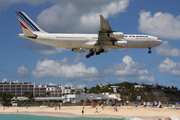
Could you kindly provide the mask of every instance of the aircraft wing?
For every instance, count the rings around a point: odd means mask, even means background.
[[[103,32],[107,33],[108,32],[112,32],[112,30],[110,26],[108,21],[106,20],[105,19],[101,14],[100,17],[100,28],[99,32]]]
[[[115,32],[113,30],[112,32],[111,26],[110,26],[108,21],[101,15],[100,16],[100,28],[98,36],[98,40],[96,44],[97,45],[101,44],[102,42],[104,44],[106,42],[110,42],[114,40],[115,40],[115,38],[109,37],[109,33]]]

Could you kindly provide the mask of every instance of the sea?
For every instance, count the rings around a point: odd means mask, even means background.
[[[32,115],[26,114],[0,114],[0,120],[141,120],[143,119],[135,118],[99,118],[83,117],[67,118],[65,117],[59,117],[43,116]]]

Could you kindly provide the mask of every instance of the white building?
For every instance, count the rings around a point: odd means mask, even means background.
[[[144,88],[144,86],[140,85],[134,85],[134,88],[137,89]]]
[[[72,90],[74,90],[75,89],[71,83],[67,83],[66,85],[60,85],[49,83],[49,85],[47,85],[46,92],[50,94],[48,96],[54,97],[52,96],[60,97],[66,94],[70,94]]]
[[[116,93],[117,93],[117,88],[118,90],[119,86],[110,86],[113,88],[113,92]]]

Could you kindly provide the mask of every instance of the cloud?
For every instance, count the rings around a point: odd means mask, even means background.
[[[81,1],[57,2],[56,0],[56,4],[49,8],[44,10],[38,15],[37,20],[38,25],[47,31],[56,32],[84,32],[82,33],[91,32],[96,32],[99,28],[100,23],[99,16],[100,14],[104,15],[105,18],[112,16],[121,12],[125,12],[129,4],[129,0],[119,0],[109,1],[105,0],[100,2],[96,0],[91,0],[91,2],[87,1]]]
[[[14,71],[17,73],[23,75],[29,75],[28,69],[24,66],[20,66],[22,67],[16,67],[18,68]]]
[[[83,53],[85,54],[79,53],[78,52],[76,56],[73,60],[74,64],[75,63],[82,59],[85,59],[85,55],[87,54]]]
[[[82,89],[87,86],[84,84],[79,84],[81,85],[77,85],[78,90],[79,89]]]
[[[22,3],[26,3],[34,5],[38,5],[44,3],[45,1],[49,1],[47,0],[34,0],[36,1],[32,0],[0,0],[1,5],[0,3],[0,9],[6,9],[10,6],[14,4]]]
[[[42,44],[28,40],[27,40],[23,43],[25,44],[21,47],[24,48],[29,48],[27,49],[34,51],[32,52],[37,52],[43,55],[47,55],[45,56],[50,55],[56,55],[60,54],[65,51],[69,51],[67,50],[69,49],[63,48],[54,47]]]
[[[14,78],[21,78],[30,77],[30,75],[27,68],[24,66],[20,66],[22,67],[16,67],[18,68],[14,71],[12,72],[15,73]]]
[[[115,80],[118,82],[127,82],[128,80],[124,78],[119,77]]]
[[[166,42],[163,42],[163,44],[157,47],[156,48],[157,55],[164,57],[180,57],[180,49],[176,48],[173,48],[172,50],[172,45],[171,47],[168,43],[168,41],[164,41]]]
[[[85,66],[82,62],[80,62],[76,64],[69,64],[67,58],[62,59],[64,60],[55,61],[46,59],[43,61],[38,61],[37,65],[36,66],[35,70],[32,71],[32,76],[36,78],[45,78],[49,77],[66,78],[86,78],[94,76],[98,76],[98,70],[94,67],[92,67],[86,68],[86,64]]]
[[[153,17],[151,14],[151,12],[140,11],[139,26],[139,31],[141,31],[141,32],[154,35],[164,39],[171,39],[175,40],[180,39],[180,15],[176,17],[173,15],[169,13],[165,13],[159,12],[155,13]]]
[[[143,82],[155,82],[156,80],[155,76],[151,76],[147,75],[145,76],[141,76],[137,77],[138,81]]]
[[[180,63],[176,62],[174,62],[168,58],[167,58],[161,63],[160,64],[158,68],[158,71],[161,73],[165,74],[179,77],[180,75]]]
[[[7,82],[7,78],[3,78],[1,82],[4,82],[2,83]]]
[[[125,77],[137,77],[135,78],[139,81],[153,82],[155,81],[155,77],[154,76],[150,76],[148,71],[144,68],[146,68],[146,65],[144,63],[134,62],[131,57],[127,55],[128,56],[126,56],[122,59],[122,63],[116,64],[111,66],[105,67],[104,66],[103,73],[106,74],[111,75],[120,76],[120,78],[117,78],[117,81],[123,82],[121,81],[128,81],[124,78],[121,77]]]
[[[106,74],[113,74],[119,76],[127,76],[125,77],[129,76],[127,77],[133,76],[137,76],[144,75],[148,74],[148,71],[143,68],[146,68],[146,65],[144,63],[140,63],[132,61],[132,57],[131,57],[127,55],[128,56],[126,56],[122,59],[122,63],[110,66],[104,69],[103,72]]]

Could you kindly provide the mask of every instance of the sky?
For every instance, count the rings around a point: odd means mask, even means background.
[[[68,83],[73,84],[75,88],[93,87],[97,84],[112,84],[124,82],[133,82],[149,84],[157,84],[165,86],[174,86],[180,88],[180,7],[179,9],[180,1],[178,0],[97,0],[20,0],[0,0],[0,28],[1,32],[0,45],[0,81],[12,82],[17,80],[20,82],[29,82],[39,84],[51,83],[64,85]],[[98,34],[98,30],[100,29],[100,20],[99,15],[103,15],[108,21],[112,29],[112,30],[122,32],[125,34],[139,34],[152,35],[160,38],[163,42],[163,44],[152,49],[152,53],[148,55],[148,49],[136,48],[135,49],[131,48],[110,50],[109,51],[98,56],[95,55],[88,59],[84,58],[87,53],[88,55],[88,50],[83,53],[72,52],[71,49],[57,48],[41,44],[22,38],[15,38],[20,33],[22,33],[22,28],[14,11],[23,11],[42,29],[47,32],[54,33],[83,33]]]

